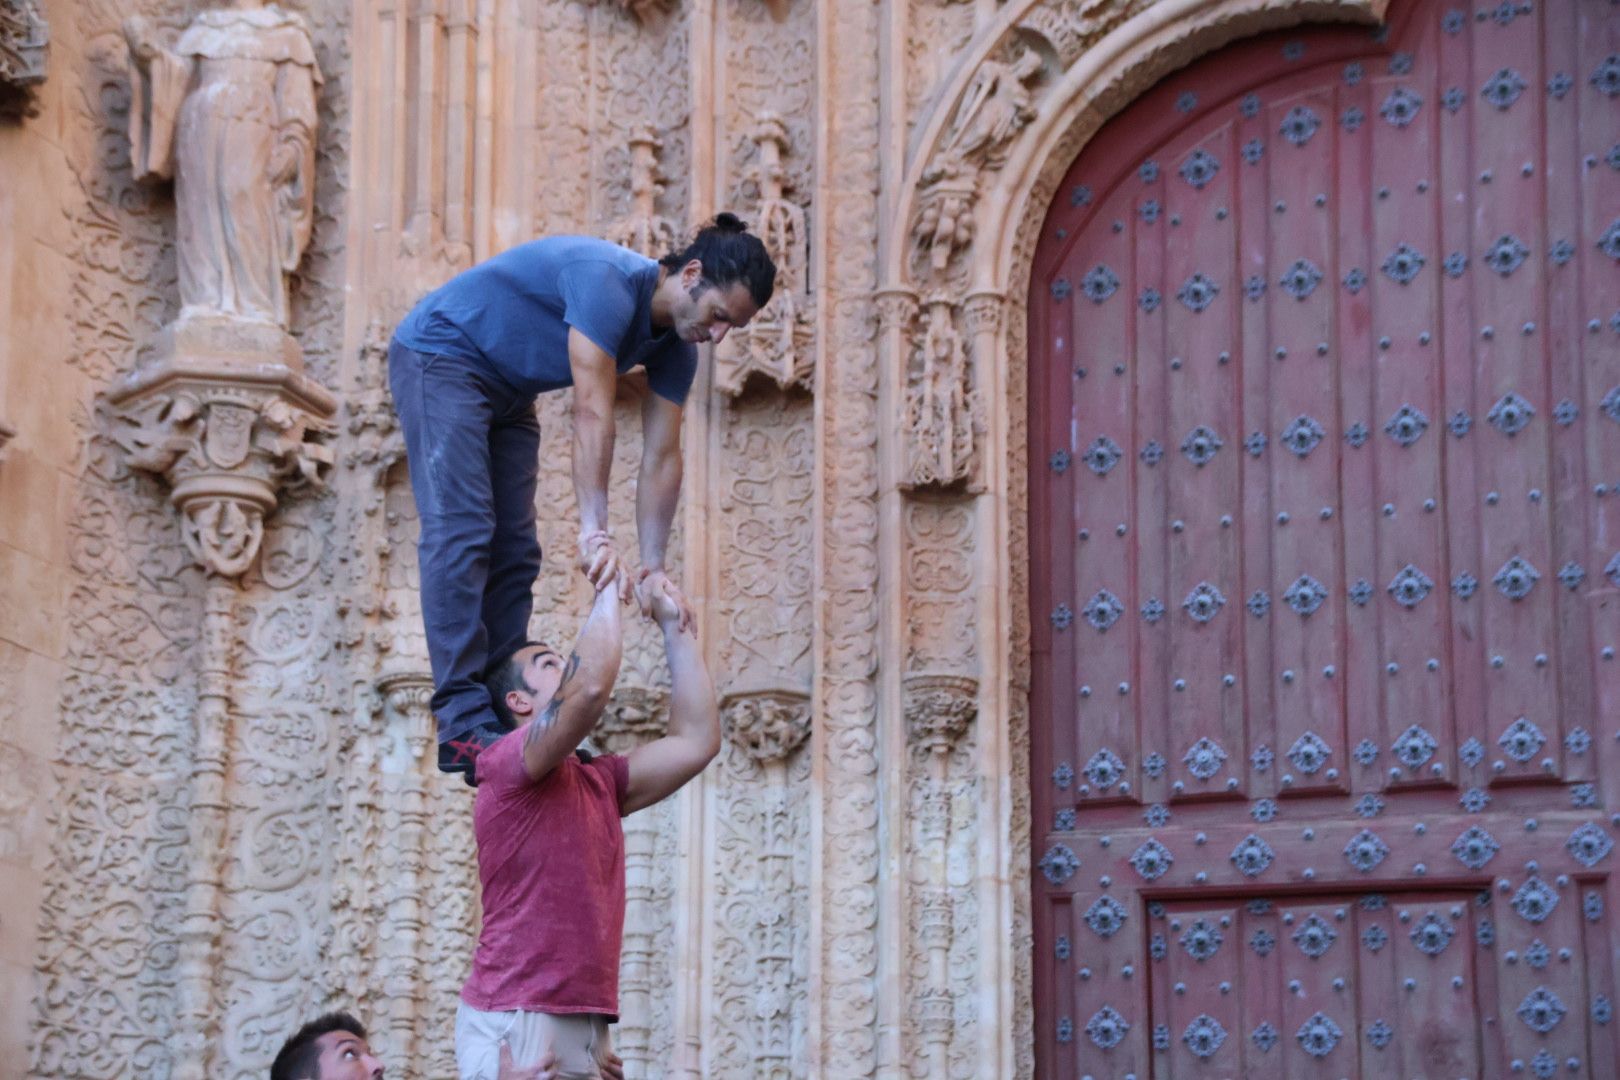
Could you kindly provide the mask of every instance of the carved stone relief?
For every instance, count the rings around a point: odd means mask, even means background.
[[[33,88],[45,80],[50,36],[49,27],[38,0],[3,0],[0,4],[0,118],[16,120],[27,114],[31,104],[30,96]]]

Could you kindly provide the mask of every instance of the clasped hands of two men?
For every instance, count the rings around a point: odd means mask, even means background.
[[[609,587],[617,587],[621,603],[628,604],[633,594],[642,615],[660,621],[656,599],[664,596],[679,612],[678,630],[695,630],[695,617],[683,593],[662,567],[642,568],[633,583],[625,573],[621,558],[610,534],[606,531],[599,530],[580,533],[578,567],[597,592]]]

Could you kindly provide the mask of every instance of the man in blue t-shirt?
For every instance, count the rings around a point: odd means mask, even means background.
[[[673,589],[689,625],[691,609],[665,573],[666,544],[681,485],[680,431],[683,406],[696,371],[696,344],[720,341],[731,328],[744,325],[771,299],[776,270],[763,245],[736,216],[722,212],[684,250],[656,262],[624,248],[588,237],[552,237],[520,245],[458,275],[422,300],[396,329],[389,351],[390,386],[403,432],[420,525],[419,569],[424,621],[434,681],[440,770],[461,773],[473,784],[476,754],[506,731],[490,705],[485,672],[525,645],[541,554],[535,529],[539,439],[535,395],[573,385],[573,477],[580,518],[578,565],[598,590],[616,581],[626,601],[631,589],[609,530],[607,493],[614,440],[614,402],[619,378],[645,378],[642,412],[643,449],[635,499],[642,569],[633,589],[644,615],[661,588]]]

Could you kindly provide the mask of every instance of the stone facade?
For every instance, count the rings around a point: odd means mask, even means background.
[[[1240,35],[1315,18],[1378,19],[1381,0],[832,0],[287,2],[319,69],[308,218],[286,289],[285,339],[207,346],[253,365],[175,363],[185,248],[173,186],[136,179],[130,111],[141,106],[124,20],[171,44],[198,16],[198,6],[165,0],[0,2],[0,34],[16,25],[51,42],[49,79],[29,75],[34,116],[0,125],[0,828],[0,1054],[45,1077],[258,1076],[298,1018],[338,1005],[363,1013],[392,1072],[452,1076],[451,1021],[477,914],[467,791],[433,772],[409,489],[382,368],[388,329],[419,295],[460,268],[539,233],[591,231],[651,252],[722,207],[758,222],[785,268],[778,300],[701,371],[685,427],[686,491],[671,550],[711,654],[727,725],[721,758],[677,798],[626,820],[629,894],[618,1040],[630,1077],[1023,1077],[1031,1075],[1024,297],[1035,233],[1062,172],[1101,123],[1164,73]],[[666,684],[655,635],[636,624],[602,742],[621,749],[660,730]],[[571,549],[566,397],[542,401],[541,541],[550,554]],[[554,554],[538,586],[536,632],[555,641],[573,634],[581,588]],[[624,400],[613,517],[627,545],[638,425]]]

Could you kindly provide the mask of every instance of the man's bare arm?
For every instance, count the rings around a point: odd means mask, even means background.
[[[664,633],[672,681],[670,719],[666,736],[634,749],[627,755],[628,785],[620,810],[626,815],[664,799],[702,771],[719,751],[720,737],[718,710],[713,687],[695,632],[686,627],[672,589],[663,588],[651,596],[654,613]]]
[[[670,528],[678,502],[682,481],[681,432],[683,407],[661,397],[649,389],[642,404],[643,449],[636,491],[638,534],[642,567],[647,570],[664,570]]]
[[[615,360],[574,327],[568,332],[568,352],[574,392],[573,415],[572,472],[580,519],[580,569],[587,572],[594,586],[601,588],[603,578],[617,568],[617,559],[595,560],[592,556],[599,543],[588,543],[588,538],[608,532],[608,490],[615,437],[614,405],[617,376]]]
[[[569,657],[557,690],[542,711],[528,724],[523,737],[524,767],[531,781],[543,778],[587,736],[605,711],[619,668],[622,650],[622,627],[620,622],[618,589],[610,578],[594,595],[592,609]]]

